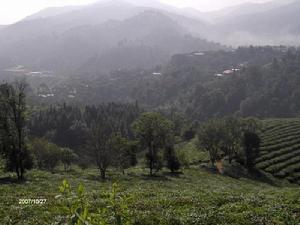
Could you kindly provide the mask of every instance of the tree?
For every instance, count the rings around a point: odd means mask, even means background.
[[[106,172],[108,168],[112,163],[113,162],[113,158],[111,146],[113,145],[113,129],[108,119],[100,116],[97,116],[96,120],[91,124],[89,132],[90,133],[89,137],[89,147],[90,145],[92,155],[96,161],[97,166],[100,171],[101,177],[104,181],[106,178]]]
[[[149,172],[152,177],[154,169],[159,170],[161,166],[161,161],[159,157],[159,151],[169,145],[169,143],[173,143],[174,135],[173,130],[173,126],[172,122],[167,119],[159,113],[153,112],[149,112],[141,115],[133,124],[133,129],[135,133],[137,138],[139,141],[141,146],[147,149],[146,158],[149,168]]]
[[[255,164],[255,160],[257,157],[259,153],[259,149],[261,140],[260,140],[259,136],[255,133],[250,131],[248,131],[244,133],[243,142],[245,155],[246,157],[246,164],[247,168],[251,169],[253,168]]]
[[[122,104],[110,103],[108,104],[104,104],[97,107],[93,106],[86,106],[84,113],[84,118],[88,132],[88,146],[90,154],[90,158],[94,159],[98,168],[99,168],[102,179],[106,179],[106,172],[109,166],[113,165],[115,161],[115,153],[114,149],[115,139],[116,134],[119,134],[123,137],[132,137],[133,135],[129,128],[132,123],[139,114],[138,106],[134,106],[129,104]]]
[[[66,171],[70,169],[72,163],[76,161],[75,160],[79,157],[74,153],[74,151],[68,148],[62,148],[61,151],[61,162],[62,162],[64,166],[64,170]]]
[[[44,160],[44,168],[45,168],[50,171],[53,172],[56,166],[59,164],[61,156],[61,151],[60,147],[52,143],[48,143],[47,149]]]
[[[40,169],[45,169],[50,171],[53,172],[54,168],[59,164],[60,160],[62,157],[62,152],[60,148],[56,145],[52,143],[50,143],[45,139],[34,139],[31,144],[32,152],[34,153],[35,161],[36,159],[37,167]]]
[[[173,174],[174,172],[179,170],[181,166],[181,165],[173,147],[167,147],[165,150],[165,159],[167,163],[167,168],[170,169],[170,170]]]
[[[27,169],[31,169],[32,165],[32,160],[31,155],[26,145],[26,94],[25,96],[26,83],[23,81],[17,82],[13,85],[5,84],[0,85],[0,137],[2,149],[2,153],[6,161],[6,165],[8,170],[16,172],[18,180],[23,180],[25,171]]]
[[[45,139],[41,138],[41,139],[36,138],[32,140],[30,144],[31,150],[33,153],[35,161],[36,166],[40,169],[44,169],[45,168],[44,163],[44,161],[47,157],[46,153],[47,151],[48,141]]]
[[[136,153],[137,146],[135,142],[130,141],[118,134],[113,137],[113,142],[114,160],[114,166],[115,166],[121,169],[123,174],[125,174],[125,170],[136,165],[137,164]]]
[[[243,132],[242,128],[242,124],[240,120],[234,117],[229,117],[224,119],[224,126],[225,132],[223,136],[223,140],[222,149],[224,153],[225,156],[228,156],[229,163],[231,163],[233,158],[238,155],[239,151],[241,148],[241,141]]]
[[[255,133],[261,132],[259,131],[262,129],[262,125],[261,121],[258,120],[258,119],[250,117],[250,118],[243,119],[241,122],[242,124],[242,128],[244,132],[248,132],[247,131]]]
[[[224,139],[226,132],[224,126],[224,121],[220,119],[213,119],[201,125],[201,126],[198,133],[198,137],[201,148],[202,147],[207,151],[209,152],[211,164],[214,165],[217,159],[221,158],[221,150],[223,145]]]

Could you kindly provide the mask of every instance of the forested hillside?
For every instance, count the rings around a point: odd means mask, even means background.
[[[151,69],[119,70],[112,71],[108,76],[86,79],[82,77],[61,80],[53,78],[43,79],[28,79],[32,86],[30,91],[31,101],[41,104],[46,103],[54,103],[58,101],[80,104],[91,104],[105,102],[137,102],[145,109],[159,109],[164,111],[177,110],[191,119],[200,121],[215,117],[220,117],[233,114],[242,116],[271,117],[290,117],[297,116],[299,112],[298,95],[299,78],[298,80],[300,52],[297,48],[277,47],[244,47],[229,51],[208,51],[177,55],[173,56],[170,62],[164,66]],[[55,97],[47,96],[54,93]]]

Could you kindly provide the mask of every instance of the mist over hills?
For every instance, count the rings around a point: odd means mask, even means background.
[[[178,8],[155,1],[119,0],[112,0],[108,1],[101,1],[91,5],[48,8],[28,17],[17,23],[9,26],[0,26],[0,46],[1,70],[18,65],[23,65],[31,70],[49,70],[61,75],[101,74],[117,69],[150,68],[166,63],[173,54],[211,50],[224,49],[225,47],[217,43],[233,46],[253,44],[276,45],[284,44],[289,45],[298,45],[300,41],[300,22],[299,18],[300,2],[291,0],[287,1],[274,1],[263,4],[255,4],[249,3],[214,12],[203,13],[191,8]]]
[[[101,73],[112,69],[137,67],[148,68],[166,62],[173,54],[186,52],[219,49],[223,47],[218,44],[207,42],[200,37],[192,35],[190,24],[205,27],[205,23],[186,17],[161,10],[137,6],[124,1],[107,1],[84,7],[51,8],[38,13],[6,28],[0,34],[0,55],[16,65],[21,64],[36,70],[50,70],[68,75],[74,73],[88,65]],[[97,65],[91,65],[91,61],[97,63]]]
[[[245,3],[234,6],[228,7],[220,10],[202,13],[202,17],[200,13],[200,15],[202,19],[207,20],[213,23],[220,23],[225,21],[230,20],[239,16],[245,15],[249,15],[259,13],[265,12],[272,9],[277,8],[293,3],[296,0],[284,0],[286,1],[278,0],[272,0],[274,1],[269,1],[264,3],[260,3],[246,2]]]
[[[230,13],[218,19],[216,25],[212,28],[216,34],[216,38],[211,37],[211,39],[220,40],[220,33],[223,39],[222,43],[236,46],[239,45],[245,45],[249,44],[260,45],[299,45],[300,41],[299,37],[300,33],[299,13],[300,7],[300,1],[292,1],[276,1],[263,4],[248,4],[237,7]]]

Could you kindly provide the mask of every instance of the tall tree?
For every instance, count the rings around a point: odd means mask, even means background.
[[[15,85],[3,84],[0,87],[0,111],[1,116],[0,120],[1,124],[0,130],[1,130],[2,153],[3,153],[6,160],[6,165],[8,170],[16,172],[18,180],[23,180],[25,171],[26,169],[30,169],[32,166],[32,161],[31,156],[27,148],[26,143],[26,109],[25,92],[26,84],[23,80],[14,84]]]
[[[170,121],[164,117],[159,113],[153,112],[143,113],[133,124],[133,129],[141,145],[142,146],[147,149],[146,158],[148,162],[149,170],[151,177],[153,174],[153,169],[160,169],[161,163],[159,156],[159,151],[167,146],[173,142],[174,134],[174,126],[171,121]]]
[[[220,119],[215,119],[207,122],[201,125],[198,134],[199,143],[203,149],[209,152],[211,164],[214,165],[217,159],[221,158],[221,150],[224,144],[224,140],[226,132],[225,130],[224,121]]]
[[[102,115],[98,115],[94,121],[94,122],[90,124],[89,135],[89,145],[92,155],[92,156],[95,160],[97,166],[100,171],[101,177],[104,181],[106,178],[106,172],[109,166],[112,164],[113,160],[113,154],[111,147],[113,143],[112,138],[113,134],[113,130],[112,126],[107,118]]]
[[[252,169],[254,167],[255,163],[255,159],[258,157],[259,153],[259,149],[261,141],[261,140],[257,134],[249,131],[244,133],[243,141],[244,149],[246,160],[246,165],[248,169]]]
[[[222,149],[225,155],[228,157],[229,163],[231,163],[234,157],[237,156],[241,148],[241,141],[243,133],[241,120],[237,118],[233,117],[228,117],[224,119],[224,126],[225,132],[223,136],[223,140]]]
[[[122,170],[122,173],[125,174],[125,170],[136,165],[137,163],[136,154],[137,144],[134,142],[127,139],[123,137],[119,134],[113,136],[112,141],[112,146],[114,154],[114,166]]]

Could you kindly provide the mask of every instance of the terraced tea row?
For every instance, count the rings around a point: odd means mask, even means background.
[[[275,152],[273,152],[269,154],[267,154],[258,159],[257,164],[258,167],[259,165],[259,168],[263,169],[269,166],[294,157],[300,155],[300,145],[296,145],[298,146],[292,146],[285,149],[281,149]]]
[[[281,131],[277,133],[277,132],[266,135],[264,135],[264,139],[263,142],[266,143],[282,140],[284,138],[286,138],[293,135],[299,135],[300,133],[300,127],[294,127],[289,129],[281,130]],[[269,132],[268,130],[267,132]]]
[[[298,183],[300,184],[300,119],[281,119],[267,120],[263,121],[263,127],[261,136],[262,140],[260,151],[260,154],[256,161],[256,167],[274,175],[276,177],[285,179],[291,182]]]

